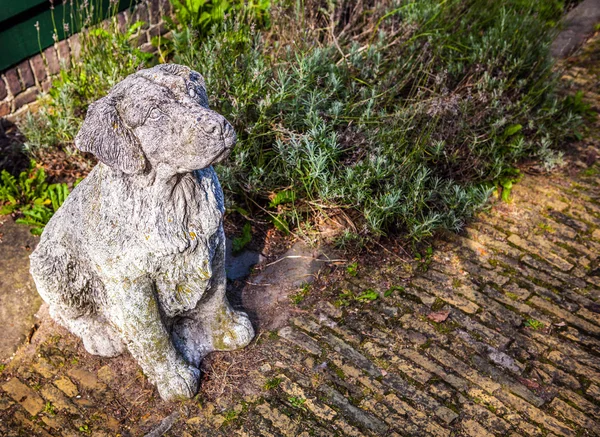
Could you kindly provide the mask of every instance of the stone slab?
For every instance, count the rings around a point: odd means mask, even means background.
[[[30,233],[27,226],[16,224],[10,216],[0,216],[0,268],[0,323],[3,328],[3,334],[0,338],[0,361],[8,360],[16,349],[27,337],[35,322],[34,316],[42,303],[29,272],[29,255],[36,246],[38,239]]]
[[[576,7],[570,11],[565,20],[564,27],[551,46],[551,52],[554,57],[559,58],[565,58],[572,54],[578,47],[582,45],[589,36],[594,32],[596,24],[600,23],[600,0],[585,0]]]

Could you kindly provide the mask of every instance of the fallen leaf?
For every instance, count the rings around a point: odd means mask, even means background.
[[[447,310],[443,310],[441,311],[433,312],[428,314],[427,317],[431,320],[437,323],[441,323],[445,321],[448,317],[451,311]]]
[[[528,379],[520,377],[518,379],[522,384],[531,389],[536,389],[540,388],[540,385],[536,382],[529,379]]]

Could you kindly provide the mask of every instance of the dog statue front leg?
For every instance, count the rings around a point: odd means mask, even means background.
[[[206,355],[213,351],[225,351],[237,349],[247,346],[254,337],[254,329],[247,314],[233,309],[226,296],[227,280],[224,267],[225,259],[225,244],[220,244],[214,259],[215,272],[203,297],[194,309],[188,312],[178,320],[173,328],[173,336],[180,349],[187,361],[197,366]],[[224,234],[221,241],[225,241]]]
[[[149,278],[144,276],[133,280],[125,280],[113,287],[107,287],[109,311],[112,321],[118,328],[130,352],[139,364],[150,381],[156,385],[160,395],[164,400],[173,400],[181,398],[191,398],[197,391],[200,373],[198,369],[186,363],[174,347],[168,332],[162,320],[153,284]]]

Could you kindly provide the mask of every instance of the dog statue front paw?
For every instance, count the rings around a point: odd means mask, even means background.
[[[215,349],[223,351],[232,350],[244,347],[248,345],[254,336],[254,330],[249,318],[245,313],[233,310],[227,308],[224,312],[224,317],[217,317],[214,323],[212,332],[213,338],[213,345]]]
[[[200,371],[193,366],[181,363],[164,370],[159,373],[159,377],[156,383],[157,388],[162,399],[170,401],[192,398],[197,392],[200,375]]]

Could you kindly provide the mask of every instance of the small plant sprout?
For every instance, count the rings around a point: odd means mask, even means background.
[[[525,326],[526,326],[534,330],[539,330],[543,329],[545,325],[542,322],[532,318],[530,318],[525,321]]]
[[[352,262],[354,263],[350,263],[346,268],[347,273],[351,276],[354,277],[356,277],[358,273],[358,263],[356,262]]]
[[[392,286],[384,292],[384,297],[389,297],[393,295],[395,291],[396,292],[402,292],[405,290],[404,287],[400,286]]]
[[[308,282],[302,285],[302,286],[299,290],[290,297],[292,303],[297,305],[301,303],[306,297],[310,291],[311,286]]]
[[[268,378],[264,386],[264,389],[267,390],[271,390],[280,386],[282,379],[277,377]]]
[[[432,246],[428,246],[423,253],[417,253],[415,256],[415,260],[419,262],[419,269],[422,271],[427,271],[432,261],[433,253],[433,248]]]
[[[354,298],[354,296],[352,292],[348,290],[344,290],[338,295],[338,299],[335,301],[335,305],[339,307],[348,306]]]
[[[379,294],[374,290],[372,289],[368,289],[363,292],[354,298],[358,301],[363,302],[368,302],[373,301],[379,298]]]
[[[243,227],[241,235],[233,238],[232,243],[232,248],[234,255],[240,252],[251,242],[252,238],[252,230],[250,222],[246,222]]]
[[[293,396],[288,398],[288,401],[291,405],[304,411],[306,411],[306,408],[304,404],[306,403],[306,399],[299,397],[298,397]]]
[[[54,405],[51,402],[47,401],[44,407],[44,413],[45,413],[50,416],[54,416],[56,413]]]
[[[234,410],[232,409],[224,412],[223,415],[224,418],[223,425],[226,426],[228,425],[238,417],[238,413]]]

